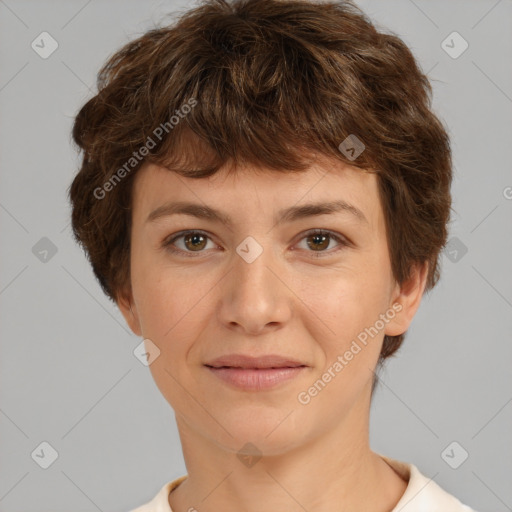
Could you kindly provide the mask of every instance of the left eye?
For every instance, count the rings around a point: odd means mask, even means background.
[[[301,240],[307,240],[306,245],[313,250],[307,252],[313,252],[320,253],[314,256],[320,256],[327,252],[330,254],[339,250],[348,245],[345,239],[339,235],[329,231],[319,230],[312,230],[314,231],[307,232]],[[324,250],[329,246],[332,240],[337,241],[339,245],[338,248],[331,251]]]
[[[182,232],[171,238],[163,242],[163,247],[171,253],[183,254],[187,256],[195,256],[195,253],[202,253],[210,239],[209,235],[201,231],[187,231]],[[305,233],[299,241],[305,240],[308,248],[313,250],[307,252],[318,253],[314,255],[318,257],[327,252],[330,254],[339,250],[348,245],[348,243],[342,236],[329,231],[316,229]],[[338,241],[339,247],[331,251],[326,251],[332,240]],[[184,248],[177,248],[175,244],[179,240],[183,240]]]

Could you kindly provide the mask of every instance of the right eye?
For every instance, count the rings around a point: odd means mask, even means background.
[[[206,247],[207,242],[210,238],[208,234],[202,231],[194,230],[188,230],[172,235],[163,242],[162,245],[166,250],[174,254],[183,255],[187,257],[195,257],[195,253],[204,253],[203,249]],[[183,243],[182,248],[176,248],[175,242],[182,239]]]

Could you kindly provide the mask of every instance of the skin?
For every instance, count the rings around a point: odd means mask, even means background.
[[[293,174],[249,167],[238,168],[238,174],[229,176],[224,168],[211,178],[187,179],[156,165],[144,164],[134,182],[131,241],[131,287],[119,295],[118,304],[133,333],[155,343],[161,353],[149,366],[155,382],[174,411],[189,477],[168,496],[173,512],[262,511],[273,510],[329,512],[357,511],[390,512],[403,494],[408,484],[369,447],[369,415],[372,379],[385,334],[397,335],[406,331],[420,303],[426,280],[427,265],[415,266],[409,280],[400,286],[393,278],[376,176],[328,158],[318,158],[306,172]],[[309,365],[299,376],[270,390],[252,392],[232,388],[210,372],[203,363],[234,352],[253,355],[280,354]],[[306,406],[297,400],[298,393],[308,390],[365,329],[374,324],[396,302],[403,307]],[[343,199],[362,211],[368,222],[362,222],[348,212],[326,214],[274,225],[273,216],[285,207]],[[231,216],[233,227],[181,214],[146,222],[149,213],[167,201],[190,201],[215,208]],[[180,230],[206,231],[208,238],[199,240],[199,249],[185,236],[175,241],[173,246],[194,256],[171,254],[161,244]],[[261,255],[249,264],[235,250],[248,235],[254,238],[264,250]],[[257,447],[262,457],[249,468],[236,455],[248,441]],[[325,243],[305,231],[316,228],[335,232],[348,241],[346,246],[329,237]]]

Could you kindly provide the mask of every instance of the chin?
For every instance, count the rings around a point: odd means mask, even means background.
[[[230,434],[222,429],[222,439],[221,443],[237,454],[247,443],[255,446],[261,452],[268,456],[281,454],[286,452],[305,441],[305,434],[307,427],[304,421],[298,421],[298,410],[290,414],[291,408],[270,409],[266,410],[259,406],[254,408],[249,407],[238,409],[227,417],[219,417],[218,420]]]

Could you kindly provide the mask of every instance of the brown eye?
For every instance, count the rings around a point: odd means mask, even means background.
[[[349,242],[342,237],[342,236],[329,231],[321,230],[317,229],[306,233],[304,237],[300,240],[306,240],[307,249],[304,249],[308,252],[313,253],[315,257],[328,256],[339,251],[340,250],[349,245]],[[333,240],[337,242],[339,246],[329,250],[327,250]]]
[[[186,248],[194,251],[199,251],[205,247],[207,237],[199,233],[192,233],[184,236],[184,242]]]
[[[330,239],[330,235],[326,234],[315,234],[317,233],[307,236],[308,242],[308,247],[314,250],[322,250],[328,247]]]
[[[210,238],[207,234],[200,231],[185,231],[187,232],[182,232],[163,242],[162,246],[168,251],[172,253],[181,254],[187,256],[194,256],[196,252],[199,255],[205,252],[205,248]],[[177,243],[182,241],[182,243]]]

